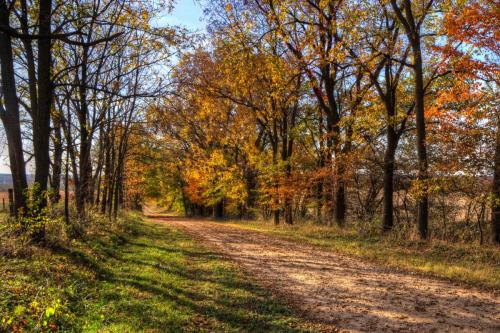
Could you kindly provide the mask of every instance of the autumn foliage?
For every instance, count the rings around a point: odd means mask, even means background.
[[[396,229],[406,235],[418,231],[421,237],[486,241],[495,229],[498,158],[498,4],[490,1],[323,1],[222,0],[206,3],[209,31],[201,46],[185,52],[173,71],[175,91],[148,105],[146,116],[153,128],[146,137],[151,155],[141,180],[144,184],[155,182],[155,191],[144,188],[141,195],[144,199],[154,197],[187,214],[273,219],[274,223],[304,221],[372,226],[382,225],[385,231]],[[128,187],[138,188],[131,179]]]

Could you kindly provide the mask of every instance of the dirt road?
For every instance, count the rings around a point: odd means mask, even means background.
[[[154,218],[156,222],[165,223],[183,230],[195,238],[237,262],[249,276],[283,300],[307,316],[326,323],[333,323],[342,332],[500,332],[500,296],[491,293],[462,287],[445,281],[397,271],[324,250],[314,246],[302,245],[258,232],[254,232],[212,222],[177,218]]]

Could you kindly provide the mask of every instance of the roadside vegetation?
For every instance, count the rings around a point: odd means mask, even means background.
[[[62,237],[64,230],[54,225],[47,232],[47,239],[51,241],[51,235],[58,235],[53,242],[42,247],[15,233],[6,224],[0,224],[1,251],[0,280],[0,332],[11,332],[184,332],[296,332],[321,331],[325,327],[298,318],[292,312],[246,278],[234,265],[207,249],[194,243],[188,236],[167,226],[144,221],[138,214],[128,214],[121,217],[115,222],[96,216],[81,240]]]
[[[352,256],[396,268],[423,273],[478,287],[500,290],[500,253],[495,245],[488,246],[475,244],[453,243],[438,240],[422,241],[417,238],[406,238],[396,232],[389,235],[383,234],[376,229],[371,232],[360,231],[360,227],[355,226],[340,228],[336,226],[329,227],[305,222],[294,225],[280,225],[276,226],[268,222],[260,221],[228,220],[222,223],[239,228],[263,232],[293,241],[320,246],[336,252]]]

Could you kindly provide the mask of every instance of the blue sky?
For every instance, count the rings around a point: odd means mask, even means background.
[[[203,16],[203,11],[201,6],[198,0],[176,0],[173,12],[167,15],[164,19],[168,24],[175,25],[180,25],[191,30],[197,30],[200,32],[204,32],[205,24],[201,20]]]
[[[205,28],[205,24],[202,20],[203,14],[203,10],[198,0],[176,0],[176,2],[172,13],[168,14],[161,18],[161,23],[165,22],[170,25],[178,25],[193,31],[204,32]],[[10,169],[8,165],[8,151],[5,136],[0,124],[0,173],[10,173]],[[27,172],[33,172],[29,168],[29,166]]]

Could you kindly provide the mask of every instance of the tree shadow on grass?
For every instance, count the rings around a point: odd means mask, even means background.
[[[202,332],[308,332],[310,324],[296,318],[290,310],[272,299],[261,289],[249,282],[228,263],[214,252],[197,248],[186,235],[164,227],[155,227],[146,224],[139,227],[126,237],[122,237],[117,241],[97,240],[94,244],[92,254],[76,250],[59,249],[74,262],[95,273],[95,280],[81,281],[87,288],[96,292],[87,301],[87,306],[83,308],[77,304],[72,305],[100,331]],[[75,298],[71,301],[77,303],[83,300]],[[76,273],[74,278],[80,279],[84,278]]]

